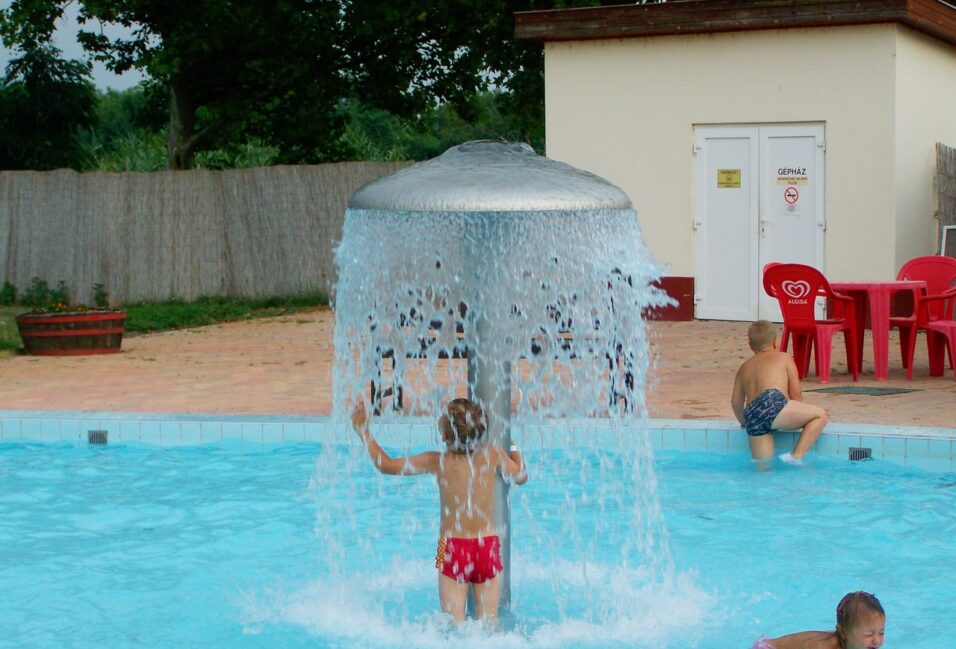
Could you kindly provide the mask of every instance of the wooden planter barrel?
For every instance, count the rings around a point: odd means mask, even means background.
[[[53,356],[119,353],[125,325],[126,312],[117,310],[90,310],[92,311],[51,313],[28,313],[17,316],[16,320],[26,353],[36,355],[49,355]]]

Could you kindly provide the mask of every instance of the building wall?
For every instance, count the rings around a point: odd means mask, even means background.
[[[956,47],[899,25],[896,48],[896,83],[897,109],[895,134],[897,191],[896,199],[897,221],[895,260],[897,269],[911,257],[936,253],[939,249],[934,180],[936,165],[935,145],[939,142],[956,148]]]
[[[825,269],[832,278],[851,279],[895,276],[894,106],[897,28],[892,24],[854,27],[779,30],[611,40],[548,43],[545,47],[547,155],[606,177],[626,191],[637,209],[649,247],[659,260],[670,265],[670,276],[694,276],[694,182],[693,125],[825,122],[827,140]]]

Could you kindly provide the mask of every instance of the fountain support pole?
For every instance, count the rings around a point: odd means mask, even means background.
[[[506,266],[487,253],[523,237],[521,228],[507,232],[512,217],[528,213],[592,214],[623,210],[623,218],[635,218],[630,200],[621,189],[590,173],[536,155],[529,145],[477,140],[451,148],[441,156],[376,180],[357,191],[349,202],[349,209],[366,211],[365,216],[374,218],[376,212],[388,214],[447,216],[449,222],[476,221],[480,230],[493,238],[465,239],[462,265],[450,272],[472,273],[481,268],[475,289],[464,298],[471,313],[476,315],[471,330],[467,329],[469,396],[485,410],[490,434],[507,450],[510,446],[511,364],[522,352],[500,337],[514,335],[503,325],[511,310],[522,305],[498,299],[502,293],[495,289],[515,282]],[[501,605],[506,609],[510,603],[510,515],[508,505],[508,485],[500,478],[495,489],[495,525],[501,541]],[[444,244],[453,257],[459,240],[449,240]],[[426,257],[405,259],[412,267]],[[437,283],[443,284],[450,269],[446,267]],[[533,325],[522,337],[536,330]],[[399,289],[404,296],[408,288]]]
[[[507,452],[511,443],[510,427],[511,411],[511,362],[487,357],[474,345],[469,345],[467,365],[469,397],[483,408],[488,425],[488,432]],[[500,608],[505,609],[510,607],[511,594],[510,587],[510,514],[508,498],[509,485],[499,474],[496,480],[494,498],[494,517],[495,527],[500,540],[502,571],[500,575]],[[474,341],[488,340],[491,334],[486,319],[482,317],[476,321]],[[474,614],[474,604],[469,590],[469,608]]]

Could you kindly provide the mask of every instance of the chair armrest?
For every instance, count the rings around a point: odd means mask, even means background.
[[[918,299],[920,303],[935,301],[950,299],[956,297],[956,286],[940,294],[919,296]]]
[[[928,295],[922,295],[915,298],[915,302],[918,321],[924,323],[929,321],[928,303],[937,301],[953,299],[956,298],[956,286],[940,294]]]
[[[831,291],[829,298],[834,308],[834,317],[843,318],[851,322],[855,322],[855,310],[852,308],[856,301],[852,297],[839,293],[835,291]]]

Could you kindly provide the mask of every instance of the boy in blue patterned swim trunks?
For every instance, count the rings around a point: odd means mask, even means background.
[[[828,422],[824,409],[801,402],[802,392],[796,367],[790,355],[779,351],[775,325],[762,319],[748,328],[748,343],[754,355],[740,366],[735,379],[731,402],[735,415],[742,426],[746,428],[752,457],[757,460],[770,457],[774,450],[772,433],[778,430],[802,430],[792,452],[781,455],[780,460],[799,465]]]

